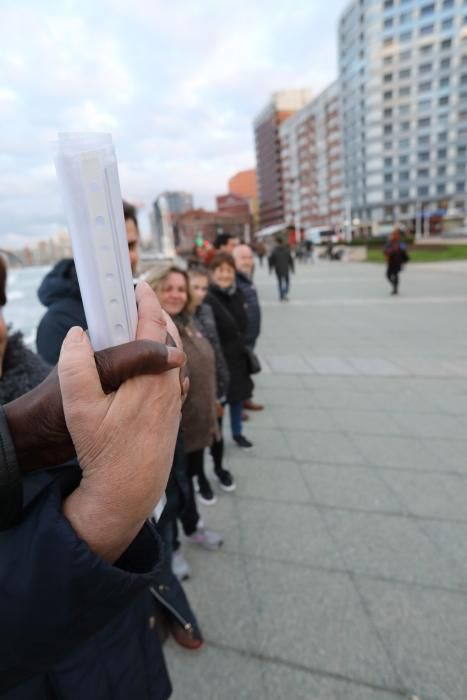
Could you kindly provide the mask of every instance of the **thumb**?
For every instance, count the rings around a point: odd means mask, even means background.
[[[70,329],[63,343],[58,363],[58,372],[65,413],[67,406],[83,402],[87,404],[104,396],[96,366],[93,351],[88,337],[82,328],[74,326]]]

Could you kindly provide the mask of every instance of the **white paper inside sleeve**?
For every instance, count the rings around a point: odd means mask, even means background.
[[[58,147],[55,161],[82,299],[92,345],[95,351],[134,340],[136,335],[137,313],[127,241],[117,164],[111,136],[106,134],[59,134]]]

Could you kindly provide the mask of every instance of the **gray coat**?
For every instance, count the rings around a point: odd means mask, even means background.
[[[221,399],[227,396],[230,378],[229,371],[220,342],[215,319],[211,306],[203,303],[197,308],[193,318],[194,322],[211,344],[215,354],[216,368],[217,398]]]

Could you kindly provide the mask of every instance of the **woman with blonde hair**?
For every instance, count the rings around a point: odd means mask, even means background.
[[[162,307],[173,319],[179,331],[187,358],[188,371],[190,379],[190,389],[183,407],[181,426],[182,430],[189,491],[179,511],[179,516],[186,534],[190,540],[208,549],[217,549],[222,543],[222,538],[216,533],[205,528],[197,511],[193,487],[193,477],[197,480],[200,502],[209,505],[215,504],[216,498],[204,471],[204,449],[211,446],[218,434],[216,407],[216,380],[214,352],[210,344],[193,322],[192,302],[188,274],[174,265],[151,270],[145,279],[156,293]],[[174,555],[175,565],[183,568],[180,556]],[[178,550],[175,522],[174,553]]]

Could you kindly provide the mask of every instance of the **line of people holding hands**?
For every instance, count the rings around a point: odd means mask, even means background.
[[[100,700],[138,699],[165,700],[172,692],[160,642],[167,633],[186,649],[197,649],[204,643],[201,628],[180,582],[191,574],[180,547],[179,524],[190,542],[214,551],[222,545],[222,536],[206,527],[197,504],[214,505],[217,489],[230,494],[236,487],[235,476],[225,463],[223,431],[226,409],[233,442],[241,451],[253,447],[244,432],[245,407],[262,408],[253,402],[254,346],[260,330],[260,307],[252,279],[253,257],[249,246],[232,244],[232,236],[223,236],[208,270],[197,262],[187,270],[170,264],[150,271],[137,287],[138,325],[136,341],[94,354],[89,341],[73,260],[61,261],[42,282],[38,295],[47,308],[37,332],[37,355],[25,347],[19,333],[13,334],[0,321],[0,403],[0,619],[0,696],[12,700],[81,700],[87,696]],[[136,273],[138,228],[135,209],[123,204],[131,263]],[[207,472],[205,457],[209,449],[217,488]]]

